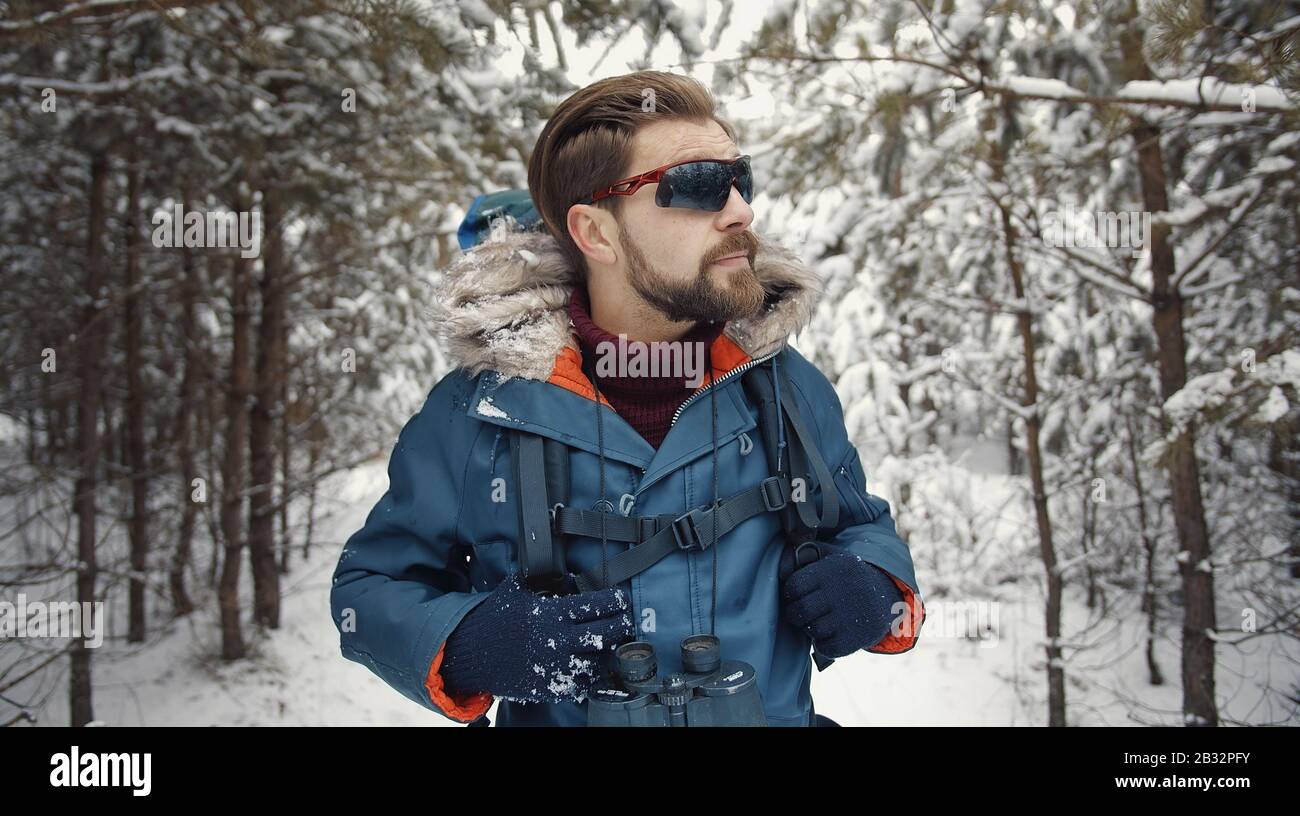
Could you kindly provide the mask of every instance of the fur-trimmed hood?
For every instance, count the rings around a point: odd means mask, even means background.
[[[443,273],[431,311],[436,333],[442,338],[454,364],[474,376],[487,369],[508,377],[548,380],[563,349],[580,349],[567,310],[571,291],[582,279],[567,261],[556,240],[543,229],[499,232],[460,256]],[[760,236],[753,266],[767,295],[765,306],[755,317],[728,322],[723,332],[753,359],[777,350],[790,335],[799,332],[810,320],[822,291],[822,280],[788,249]]]

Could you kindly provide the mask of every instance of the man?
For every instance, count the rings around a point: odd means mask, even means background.
[[[865,492],[865,477],[832,384],[785,342],[809,321],[819,291],[817,277],[786,250],[752,233],[752,176],[730,125],[716,116],[708,90],[689,78],[649,70],[598,82],[564,100],[543,130],[529,162],[529,191],[546,229],[500,232],[458,259],[445,273],[435,318],[457,368],[434,387],[421,411],[403,429],[389,464],[390,489],[343,548],[330,601],[345,656],[366,665],[409,698],[458,722],[477,722],[498,697],[498,725],[581,725],[587,723],[587,696],[612,648],[636,639],[655,645],[661,672],[675,671],[683,637],[706,632],[720,637],[722,657],[752,664],[769,725],[802,726],[816,723],[809,689],[813,652],[822,664],[859,650],[891,655],[912,649],[925,616],[908,547],[898,537],[886,502]],[[619,516],[679,518],[758,485],[771,475],[767,449],[740,375],[759,364],[773,384],[789,380],[777,399],[793,400],[828,476],[791,500],[841,508],[833,525],[819,528],[820,557],[808,564],[793,557],[775,512],[758,512],[721,535],[709,534],[720,513],[692,530],[696,535],[623,582],[599,580],[632,545],[604,535]],[[566,583],[559,593],[534,593],[520,578],[520,508],[510,440],[520,430],[565,443],[572,473],[568,507],[600,512],[601,525],[565,537]],[[665,344],[677,366],[628,365],[633,341]],[[691,373],[688,362],[702,356],[705,365]]]

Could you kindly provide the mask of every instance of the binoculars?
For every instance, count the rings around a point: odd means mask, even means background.
[[[588,696],[588,726],[766,726],[767,722],[754,668],[746,662],[721,659],[719,639],[712,634],[687,636],[681,643],[682,672],[660,677],[654,647],[649,642],[639,641],[624,644],[614,651],[614,676],[594,685]]]

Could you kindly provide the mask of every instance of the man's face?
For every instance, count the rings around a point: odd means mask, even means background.
[[[616,239],[629,284],[645,301],[673,321],[724,321],[752,316],[761,308],[765,294],[752,267],[758,239],[749,229],[755,215],[733,184],[727,203],[720,212],[658,207],[655,202],[657,184],[646,184],[634,194],[623,198]],[[686,159],[727,159],[742,155],[718,123],[666,120],[641,128],[634,140],[630,175]],[[742,258],[722,261],[741,252]]]

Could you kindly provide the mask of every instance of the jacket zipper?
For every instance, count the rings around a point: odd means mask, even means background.
[[[860,492],[855,479],[845,465],[841,464],[839,467],[839,473],[843,474],[854,488],[852,491],[856,500],[863,510],[868,523],[874,522],[875,518],[867,505]]]
[[[753,359],[734,368],[722,376],[712,381],[702,389],[696,392],[678,407],[670,423],[670,430],[686,407],[713,387],[725,381],[735,375],[742,373],[753,366],[766,361],[778,355],[784,346],[776,351],[762,357]]]

